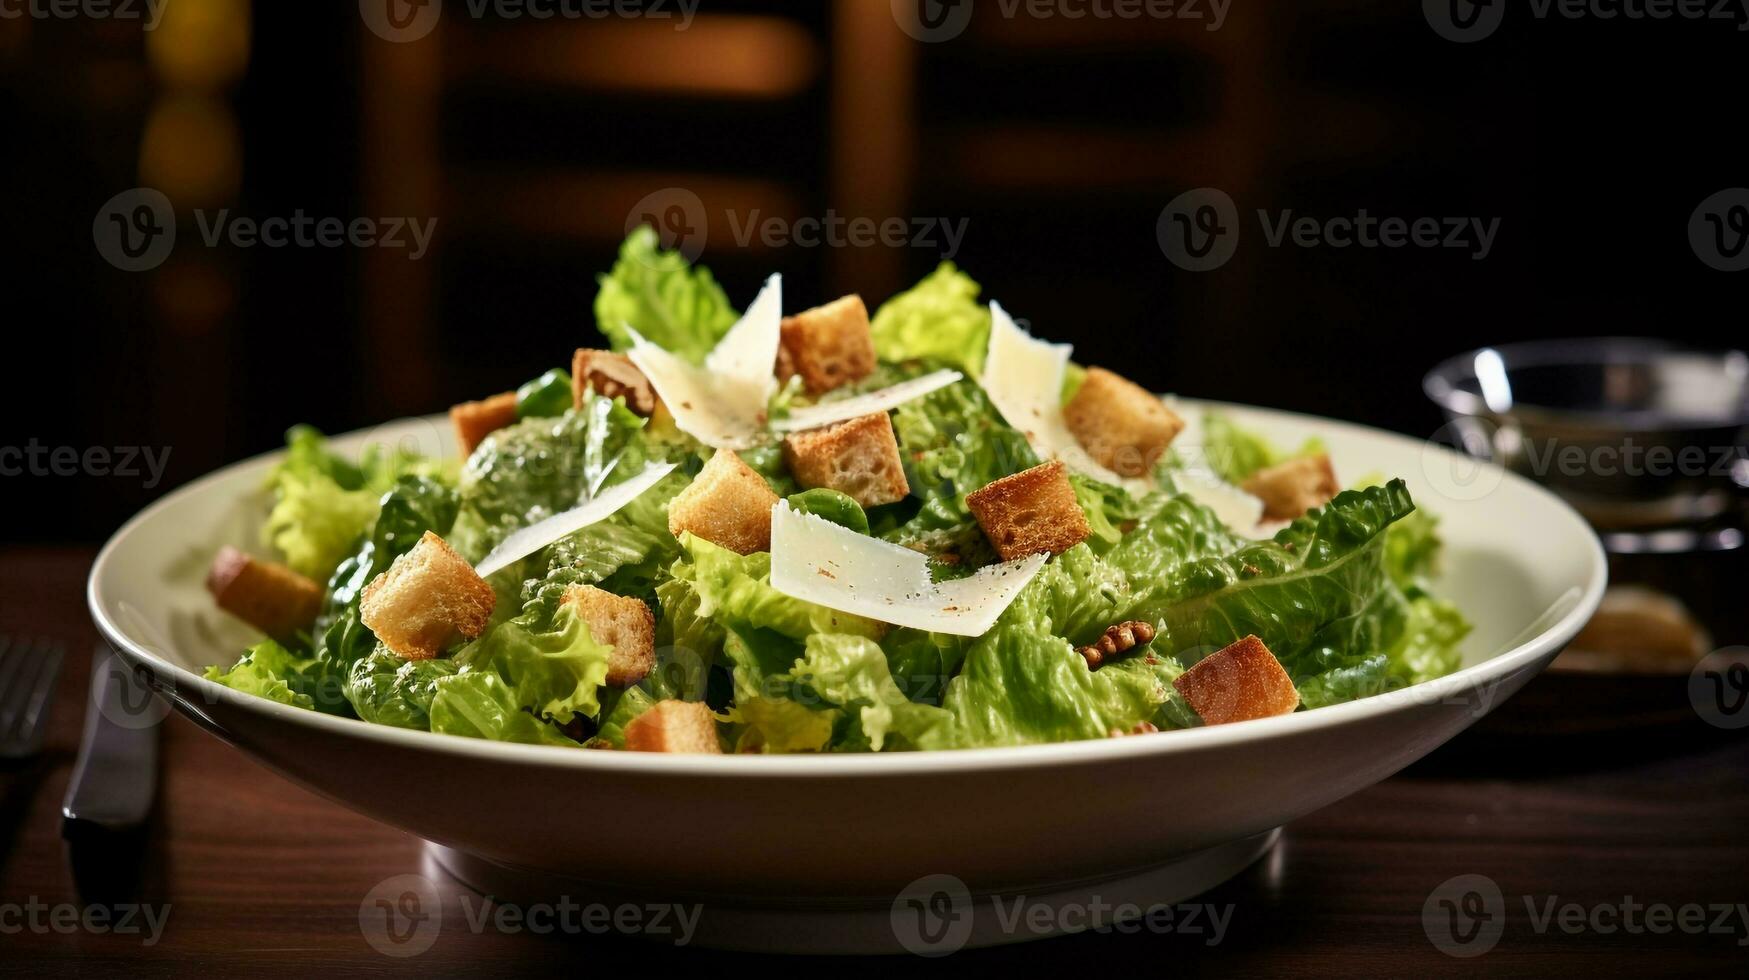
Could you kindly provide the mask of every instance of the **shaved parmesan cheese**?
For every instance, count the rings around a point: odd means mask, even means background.
[[[1034,450],[1045,459],[1060,459],[1070,468],[1110,484],[1146,487],[1147,481],[1127,480],[1095,461],[1078,442],[1068,427],[1060,407],[1063,378],[1073,346],[1040,341],[1019,328],[997,302],[990,302],[992,325],[981,384],[1006,422],[1023,433]]]
[[[1180,491],[1211,510],[1234,532],[1247,537],[1256,537],[1266,507],[1262,500],[1238,487],[1200,469],[1185,469],[1174,473],[1174,479]]]
[[[936,583],[930,580],[926,555],[861,534],[813,515],[796,511],[780,500],[772,509],[771,586],[783,594],[826,607],[896,625],[962,636],[979,636],[990,629],[1000,615],[1046,563],[1044,553],[983,568],[968,578]]]
[[[958,371],[943,369],[872,392],[840,400],[793,409],[787,418],[774,420],[770,428],[779,431],[796,431],[819,428],[839,422],[893,409],[906,402],[930,393],[962,379],[963,375]]]
[[[480,562],[476,569],[479,576],[486,577],[562,538],[612,515],[653,486],[675,468],[676,463],[648,464],[639,474],[624,482],[607,488],[582,505],[559,513],[514,532]]]
[[[777,387],[774,369],[780,338],[782,294],[781,276],[773,274],[741,318],[708,354],[703,366],[695,366],[645,339],[627,325],[634,344],[627,355],[647,378],[672,415],[678,428],[714,448],[746,449],[756,444],[765,431],[767,406]]]

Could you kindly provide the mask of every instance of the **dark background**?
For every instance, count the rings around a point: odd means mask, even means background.
[[[1416,3],[1375,0],[1233,0],[1225,22],[1005,19],[994,0],[977,3],[970,27],[953,41],[920,45],[898,31],[885,0],[805,4],[706,3],[688,30],[644,20],[475,20],[454,0],[429,38],[393,45],[366,29],[357,4],[174,0],[156,31],[119,21],[0,18],[0,122],[7,363],[0,445],[171,447],[167,479],[148,489],[141,477],[0,477],[10,517],[0,541],[99,541],[149,500],[224,463],[274,447],[296,421],[339,432],[507,389],[596,341],[590,303],[638,198],[670,186],[695,191],[712,217],[703,259],[741,305],[770,271],[784,272],[792,309],[857,289],[873,304],[934,268],[936,248],[739,247],[722,215],[940,217],[969,221],[958,263],[1036,330],[1160,390],[1310,411],[1421,434],[1440,424],[1418,383],[1433,361],[1482,344],[1550,336],[1643,334],[1740,345],[1745,278],[1704,267],[1687,245],[1688,216],[1712,192],[1746,184],[1741,141],[1744,35],[1725,22],[1534,19],[1516,5],[1495,35],[1469,45],[1440,38]],[[1499,217],[1499,240],[1484,262],[1456,249],[1265,248],[1255,209],[1319,216]],[[385,248],[209,248],[200,242],[194,208],[249,217],[436,217],[436,244],[420,262]],[[1187,273],[1168,263],[1154,237],[1160,209],[1179,192],[1207,185],[1229,192],[1245,221],[1236,258],[1215,272]],[[141,185],[163,190],[177,206],[180,244],[164,266],[136,274],[112,268],[94,246],[92,221],[112,195]]]

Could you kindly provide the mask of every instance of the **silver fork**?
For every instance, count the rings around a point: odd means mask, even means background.
[[[64,651],[62,645],[41,639],[30,641],[0,635],[0,760],[17,761],[33,756],[38,749]]]

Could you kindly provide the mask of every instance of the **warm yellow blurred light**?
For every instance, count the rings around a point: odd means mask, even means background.
[[[544,22],[521,29],[488,31],[447,53],[467,74],[597,88],[762,98],[790,97],[812,85],[820,70],[821,54],[810,32],[793,21],[775,17],[700,14],[684,32],[658,20],[618,19],[574,25]]]
[[[165,5],[158,28],[145,33],[148,58],[159,78],[169,86],[213,89],[229,85],[241,77],[249,60],[251,23],[248,0],[176,0]]]
[[[148,115],[141,146],[140,171],[142,184],[163,191],[179,209],[222,204],[234,199],[240,182],[241,162],[240,134],[234,115],[222,101],[205,95],[171,96],[158,101]]]

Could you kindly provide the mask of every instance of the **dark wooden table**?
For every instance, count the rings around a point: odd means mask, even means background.
[[[1508,724],[1483,725],[1403,774],[1288,827],[1277,850],[1239,877],[1200,899],[1231,916],[1219,943],[1208,933],[1086,934],[935,959],[785,963],[834,971],[974,967],[1084,972],[1113,965],[1158,973],[1412,976],[1437,973],[1717,975],[1749,968],[1749,736],[1680,717],[1663,725],[1546,738],[1522,734],[1524,711],[1578,710],[1548,675],[1506,709]],[[80,910],[60,836],[59,807],[77,749],[94,631],[85,614],[83,589],[90,550],[15,550],[0,557],[0,634],[53,636],[69,648],[45,752],[30,765],[0,772],[0,972],[28,975],[367,975],[394,968],[423,975],[525,973],[542,966],[604,971],[720,968],[729,955],[607,936],[444,930],[428,951],[409,959],[391,959],[375,951],[360,932],[359,907],[373,886],[394,875],[426,872],[418,841],[292,786],[174,715],[164,728],[161,803],[139,897],[168,907],[160,939],[53,925]],[[1500,890],[1499,939],[1479,960],[1448,957],[1432,941],[1422,912],[1437,888],[1457,875],[1484,875]],[[1683,906],[1705,906],[1699,931],[1682,931]],[[1682,698],[1680,685],[1648,686],[1642,700]],[[442,879],[447,917],[463,889]]]

